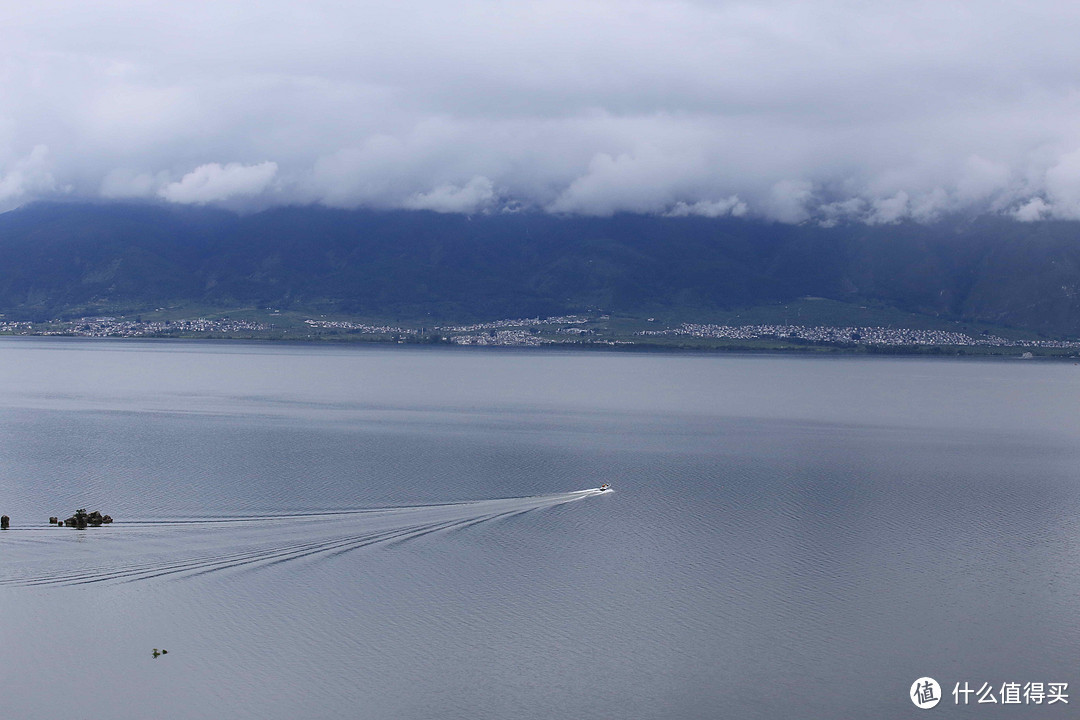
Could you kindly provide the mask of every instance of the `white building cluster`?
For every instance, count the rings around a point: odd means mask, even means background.
[[[386,325],[376,325],[347,321],[306,319],[304,323],[313,328],[343,330],[367,334],[390,335],[417,335],[419,330]]]
[[[966,333],[954,331],[880,327],[775,325],[769,324],[734,326],[728,325],[683,323],[679,328],[639,331],[640,336],[686,336],[707,339],[750,340],[774,338],[819,343],[836,343],[854,345],[887,346],[952,346],[993,347],[1080,348],[1080,342],[1057,340],[1011,340],[994,335],[973,336]]]
[[[560,342],[549,338],[544,338],[522,329],[515,330],[502,330],[486,333],[454,335],[450,336],[450,342],[460,345],[532,347]]]
[[[156,321],[144,322],[137,320],[120,319],[113,317],[86,318],[60,323],[57,327],[43,331],[40,335],[56,335],[90,337],[155,337],[175,335],[204,334],[232,334],[246,332],[271,330],[272,326],[252,321],[223,319],[208,319],[204,318],[167,321]]]
[[[587,319],[572,315],[543,318],[532,318],[506,319],[469,325],[448,326],[436,328],[445,332],[459,332],[470,333],[479,331],[551,325],[578,325],[586,323]]]

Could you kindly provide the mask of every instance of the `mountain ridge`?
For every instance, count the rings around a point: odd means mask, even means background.
[[[628,214],[605,217],[558,216],[536,213],[467,216],[420,211],[337,210],[318,206],[282,207],[244,216],[213,208],[126,204],[37,204],[0,215],[0,312],[10,319],[47,319],[121,310],[136,312],[181,302],[207,308],[270,307],[357,316],[473,320],[595,312],[663,315],[691,319],[716,310],[785,302],[808,295],[851,303],[870,303],[940,318],[1010,326],[1061,337],[1080,337],[1080,222],[1023,223],[999,217],[955,218],[933,224],[855,225],[789,225],[737,218],[666,217]]]

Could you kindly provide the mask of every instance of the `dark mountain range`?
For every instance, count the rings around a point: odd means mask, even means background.
[[[244,216],[213,209],[130,205],[37,204],[0,215],[0,311],[9,319],[44,319],[110,311],[141,311],[172,304],[224,309],[253,306],[382,317],[469,320],[601,310],[625,314],[656,313],[691,319],[713,310],[781,302],[808,295],[880,305],[946,318],[1023,327],[1051,335],[1080,336],[1080,222],[1021,223],[992,216],[931,224],[798,226],[744,220],[619,215],[608,218],[562,217],[529,213],[471,216],[413,212],[344,211],[315,207],[287,207]]]

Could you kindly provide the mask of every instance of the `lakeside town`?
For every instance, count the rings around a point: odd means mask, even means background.
[[[966,348],[1017,353],[1024,351],[1046,351],[1059,355],[1080,350],[1080,341],[1063,339],[1015,339],[992,333],[899,327],[774,324],[751,324],[741,325],[688,323],[653,329],[614,328],[610,316],[567,316],[506,319],[477,323],[421,327],[325,318],[284,319],[280,322],[222,317],[167,320],[101,316],[37,323],[0,319],[0,335],[106,338],[211,338],[392,342],[405,343],[439,343],[466,346],[523,347],[558,346],[626,346],[734,349],[777,349],[828,348],[844,350],[941,348],[963,352]]]
[[[1035,340],[1012,340],[988,333],[973,336],[965,332],[903,328],[869,327],[845,327],[786,325],[752,325],[738,326],[684,323],[678,328],[653,331],[640,331],[640,335],[688,337],[733,340],[751,340],[769,338],[796,340],[808,343],[898,347],[913,346],[1068,349],[1080,349],[1080,341],[1039,339]]]

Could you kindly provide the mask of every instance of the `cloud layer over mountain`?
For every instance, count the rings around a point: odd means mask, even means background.
[[[313,202],[342,207],[394,207],[463,212],[531,207],[562,213],[748,214],[786,221],[886,223],[968,209],[1006,213],[1023,220],[1080,216],[1080,5],[1050,2],[913,2],[896,4],[837,1],[543,0],[527,3],[492,0],[311,1],[231,0],[158,3],[141,0],[103,0],[90,6],[70,0],[43,0],[7,9],[0,57],[0,209],[47,197],[147,198],[167,202],[258,206]]]

